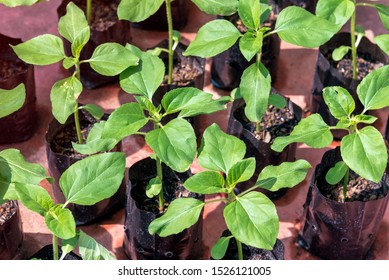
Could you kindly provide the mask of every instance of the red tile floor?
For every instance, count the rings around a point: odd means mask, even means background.
[[[278,78],[275,88],[307,111],[309,112],[310,96],[317,50],[309,50],[282,43],[279,63]],[[27,40],[38,35],[48,33],[57,34],[57,15],[56,10],[61,0],[49,0],[31,7],[7,8],[0,5],[0,32],[11,37],[17,37]],[[66,75],[61,69],[59,64],[49,66],[35,67],[38,120],[36,132],[30,140],[20,143],[0,146],[0,150],[12,147],[19,149],[29,161],[39,163],[47,168],[47,163],[44,142],[45,133],[49,122],[52,118],[49,97],[51,86]],[[279,237],[285,245],[285,259],[319,259],[296,245],[296,241],[305,199],[312,170],[305,181],[287,192],[285,196],[275,201],[280,219],[280,228]],[[124,211],[122,210],[112,216],[95,224],[81,227],[87,232],[92,235],[107,248],[116,255],[117,259],[127,259],[122,249]],[[40,216],[33,214],[22,206],[22,215],[25,238],[23,248],[27,257],[43,246],[51,242],[51,237],[46,228],[43,220]],[[82,102],[92,100],[102,106],[108,113],[124,102],[130,100],[130,96],[121,91],[116,83],[96,90],[86,90],[82,97]],[[205,254],[204,259],[208,257],[209,249],[223,230],[225,225],[218,220],[221,214],[220,209],[208,207],[204,214],[204,244]],[[389,259],[389,211],[387,211],[377,238],[369,255],[371,259]],[[182,32],[183,41],[188,42],[193,39],[198,28],[214,17],[203,14],[191,3],[187,27]],[[369,37],[386,32],[379,22],[377,14],[370,8],[362,8],[358,14],[358,19],[365,28]],[[128,138],[125,142],[128,167],[138,160],[147,156],[149,151],[140,138]],[[167,35],[163,32],[147,32],[132,28],[133,43],[143,48],[153,46]],[[325,149],[319,150],[310,148],[300,145],[297,152],[297,158],[307,159],[314,167],[320,160],[321,156]],[[217,122],[221,127],[226,128],[229,110],[214,115],[201,118],[201,130],[213,122]],[[209,80],[210,60],[207,60],[205,91],[211,92],[217,96],[229,93],[213,88]],[[377,112],[386,120],[389,111]],[[380,122],[378,127],[383,131],[384,123]],[[379,2],[389,4],[389,0]],[[193,169],[198,168],[194,164]]]

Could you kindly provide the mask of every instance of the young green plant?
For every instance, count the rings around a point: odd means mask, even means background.
[[[239,183],[249,180],[255,172],[255,158],[245,158],[246,148],[244,142],[233,136],[224,133],[217,124],[213,124],[205,130],[198,156],[198,162],[206,171],[195,174],[184,182],[185,189],[200,194],[224,194],[223,198],[211,200],[205,202],[192,198],[180,198],[173,201],[168,208],[165,214],[152,222],[148,227],[151,234],[158,234],[163,237],[178,233],[196,223],[205,205],[212,203],[224,203],[223,217],[232,236],[220,238],[211,250],[212,258],[221,259],[225,254],[230,238],[236,238],[239,259],[243,259],[242,250],[242,243],[254,247],[271,250],[275,244],[279,228],[279,220],[275,206],[271,200],[262,193],[254,190],[258,188],[263,188],[273,192],[286,187],[290,188],[303,181],[311,166],[306,160],[299,160],[293,163],[287,162],[277,166],[267,166],[261,172],[255,185],[244,192],[236,195],[233,188]]]
[[[173,26],[172,9],[171,4],[174,0],[121,0],[121,1],[118,7],[118,18],[121,20],[127,20],[133,22],[139,22],[145,20],[157,12],[160,7],[165,3],[168,28],[168,49],[157,48],[154,52],[158,54],[162,51],[166,52],[168,55],[167,83],[172,85],[173,77],[173,58],[174,52],[180,40],[180,36],[179,31],[173,30]]]
[[[281,11],[277,18],[274,30],[263,25],[270,14],[272,9],[265,0],[240,0],[231,1],[231,6],[221,7],[223,1],[217,0],[215,1],[197,1],[203,11],[210,13],[219,12],[223,15],[229,15],[237,12],[247,30],[243,35],[236,26],[227,20],[217,19],[209,22],[200,28],[195,39],[191,43],[184,54],[209,58],[221,53],[234,45],[239,39],[239,48],[243,56],[250,62],[256,56],[256,62],[247,68],[243,73],[238,91],[246,103],[245,112],[247,118],[252,122],[257,124],[257,130],[269,103],[279,107],[285,107],[285,101],[282,97],[275,95],[270,95],[271,89],[271,77],[268,71],[261,61],[263,42],[264,38],[276,33],[283,41],[296,45],[310,48],[314,48],[324,44],[341,28],[330,21],[314,15],[299,7],[288,7]]]
[[[131,102],[123,105],[112,112],[107,121],[102,121],[92,129],[85,144],[81,145],[73,143],[73,147],[82,154],[91,154],[109,150],[124,138],[134,134],[143,135],[148,145],[154,152],[153,156],[156,160],[157,168],[157,176],[151,180],[147,188],[147,195],[150,197],[159,196],[159,210],[164,211],[164,199],[162,162],[175,171],[180,172],[187,171],[195,158],[197,147],[196,135],[191,125],[186,119],[200,114],[210,114],[217,111],[226,109],[226,104],[230,101],[230,97],[224,97],[214,100],[212,94],[190,87],[174,89],[165,94],[159,106],[155,106],[152,102],[153,95],[163,81],[165,73],[165,65],[160,58],[147,52],[143,52],[136,47],[129,44],[125,47],[139,58],[139,65],[127,68],[122,74],[120,84],[123,90],[134,95],[137,102]],[[146,133],[141,130],[148,122],[152,123],[153,128]]]
[[[357,89],[357,95],[364,107],[363,113],[354,115],[355,102],[348,91],[341,87],[328,87],[323,90],[323,95],[330,112],[338,121],[337,125],[333,127],[327,125],[319,114],[314,114],[304,119],[297,125],[289,136],[276,138],[272,146],[273,151],[281,152],[288,144],[296,142],[302,142],[311,147],[316,148],[323,148],[329,146],[333,140],[332,130],[337,130],[339,129],[348,131],[348,135],[342,138],[340,146],[342,161],[338,162],[326,175],[326,180],[331,184],[338,184],[343,178],[343,197],[345,201],[350,169],[365,179],[377,182],[381,180],[386,168],[388,157],[386,146],[381,133],[372,125],[378,118],[365,113],[368,111],[381,109],[389,106],[389,82],[387,78],[389,74],[389,66],[384,66],[370,73],[362,80]],[[363,128],[359,127],[363,123]]]
[[[356,13],[357,7],[371,7],[376,9],[384,27],[389,31],[389,6],[382,4],[377,4],[371,3],[377,0],[371,0],[367,2],[358,2],[355,0],[319,0],[316,9],[316,15],[329,21],[341,27],[343,27],[350,19],[351,46],[341,46],[335,49],[332,55],[334,61],[342,60],[345,55],[351,51],[353,74],[353,79],[356,80],[358,71],[357,62],[357,49],[359,44],[365,33],[364,28],[356,24]],[[389,34],[375,36],[374,40],[381,49],[389,55]]]
[[[0,175],[1,179],[0,200],[18,200],[30,210],[40,214],[45,220],[46,226],[52,234],[53,252],[54,260],[62,259],[77,246],[80,254],[84,260],[111,260],[115,258],[109,251],[99,244],[90,236],[81,230],[77,230],[75,221],[72,212],[65,207],[70,203],[81,205],[92,205],[113,195],[118,189],[124,176],[125,164],[125,156],[121,153],[107,153],[91,156],[73,164],[64,172],[60,179],[60,185],[66,200],[65,204],[55,204],[46,190],[38,184],[44,179],[53,180],[47,177],[42,166],[26,162],[20,152],[13,148],[0,152]],[[58,240],[61,239],[62,256],[59,256],[58,247]]]
[[[103,115],[103,110],[95,104],[89,104],[79,107],[78,99],[83,90],[83,87],[80,81],[80,64],[85,63],[89,63],[92,69],[100,74],[108,76],[116,76],[130,66],[137,65],[138,59],[129,50],[117,43],[106,43],[98,46],[94,51],[90,59],[80,61],[80,55],[83,48],[90,39],[90,28],[83,12],[71,1],[67,6],[67,13],[59,19],[58,30],[62,37],[70,42],[72,53],[69,57],[65,55],[63,41],[57,36],[50,34],[42,35],[31,39],[25,42],[12,47],[18,57],[27,63],[37,65],[48,65],[62,61],[62,65],[66,70],[74,66],[74,71],[71,76],[56,82],[52,87],[50,97],[52,105],[52,112],[55,118],[63,125],[70,115],[74,115],[78,144],[83,142],[81,134],[79,115],[79,109],[85,109],[99,120]]]

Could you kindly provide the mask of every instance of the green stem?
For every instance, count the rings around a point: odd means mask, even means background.
[[[229,201],[225,198],[219,198],[221,199],[217,199],[206,201],[205,204],[209,204],[219,202],[223,202],[227,203]]]
[[[377,7],[373,4],[367,3],[356,3],[356,6],[363,6],[375,8]]]
[[[356,25],[356,12],[354,12],[351,18],[351,23],[350,27],[351,33],[351,45],[352,57],[353,75],[353,79],[356,80],[357,78],[357,70],[358,72],[357,65],[357,53],[355,33]],[[354,1],[355,6],[356,4],[355,0]]]
[[[82,144],[83,141],[82,140],[81,130],[79,117],[79,113],[78,104],[77,104],[74,112],[74,116],[76,131],[78,142],[80,144]],[[79,64],[76,64],[76,76],[80,81],[80,77]]]
[[[258,52],[256,56],[256,62],[258,66],[258,68],[261,62],[261,57],[262,53],[260,52]]]
[[[238,252],[238,258],[239,260],[243,260],[243,253],[242,246],[241,242],[236,239],[235,238]]]
[[[92,19],[92,0],[87,0],[87,5],[86,12],[88,25],[90,26]]]
[[[349,181],[349,169],[348,167],[346,173],[344,177],[343,188],[343,202],[347,201],[346,200],[347,192],[347,188]]]
[[[172,84],[173,74],[173,23],[171,5],[172,0],[165,0],[166,6],[167,15],[168,31],[169,40],[168,55],[168,84]]]
[[[59,259],[58,244],[58,240],[56,236],[54,234],[53,237],[53,241],[52,239],[53,247],[53,260],[57,260]]]

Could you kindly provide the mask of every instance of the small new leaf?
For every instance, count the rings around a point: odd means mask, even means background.
[[[240,161],[234,164],[230,169],[227,174],[227,184],[230,188],[234,187],[237,183],[244,182],[248,180],[253,176],[256,166],[255,162],[255,158],[249,158]]]
[[[246,32],[243,36],[239,41],[239,46],[240,50],[247,61],[249,61],[261,51],[263,42],[263,34],[259,32],[257,34],[250,32]]]
[[[349,117],[354,111],[355,107],[355,102],[353,98],[349,92],[345,89],[341,87],[335,86],[333,87],[327,87],[323,89],[323,96],[326,103],[330,111],[331,115],[340,120],[340,119]]]
[[[328,183],[332,185],[335,185],[341,181],[347,173],[348,167],[343,161],[339,161],[328,171],[325,178]]]
[[[57,237],[63,239],[70,239],[76,235],[76,226],[74,218],[72,213],[69,209],[63,208],[61,204],[51,207],[50,209],[45,215],[45,222],[49,230]]]
[[[87,111],[89,113],[97,120],[101,119],[103,117],[104,113],[103,109],[99,106],[94,104],[89,104],[79,107],[79,109],[83,109]]]
[[[218,260],[222,259],[225,255],[227,251],[230,240],[233,237],[231,236],[227,237],[220,237],[216,244],[212,247],[211,252],[211,256],[213,259]]]
[[[347,53],[351,50],[351,48],[347,46],[340,46],[334,50],[332,54],[332,58],[334,61],[338,61],[342,60]]]
[[[161,192],[162,188],[162,182],[160,178],[158,177],[154,177],[156,178],[151,179],[148,184],[146,188],[146,193],[147,197],[151,198],[158,195]]]

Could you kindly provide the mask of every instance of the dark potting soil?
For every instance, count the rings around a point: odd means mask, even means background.
[[[198,195],[187,190],[185,188],[178,177],[173,177],[175,173],[171,172],[171,174],[164,174],[163,184],[164,188],[165,210],[171,202],[177,198],[198,198]],[[143,181],[137,181],[137,185],[139,183],[142,191],[133,191],[132,195],[137,204],[139,208],[145,211],[151,212],[155,214],[159,214],[159,202],[158,197],[149,198],[146,194],[146,188],[151,178],[148,178]]]
[[[173,73],[173,77],[172,84],[179,86],[185,86],[196,79],[196,77],[197,77],[202,74],[201,72],[196,69],[191,67],[192,66],[188,64],[183,61],[178,61],[174,64]],[[166,84],[168,79],[168,75],[165,75],[164,82],[162,83]]]
[[[97,0],[92,0],[92,21],[90,25],[91,29],[97,31],[103,31],[114,25],[118,21],[117,12],[117,8],[120,1]],[[85,13],[86,9],[86,1],[85,0],[81,1],[77,1],[77,4]]]
[[[267,143],[273,143],[274,139],[280,136],[288,136],[292,132],[293,128],[297,125],[298,121],[295,115],[288,108],[284,108],[280,109],[272,105],[269,105],[265,114],[260,124],[260,131],[256,131],[256,124],[249,121],[246,117],[244,113],[244,107],[240,107],[239,109],[235,111],[234,117],[243,124],[243,127],[253,133],[259,141],[263,141]]]
[[[64,125],[63,129],[57,132],[50,144],[53,152],[60,154],[67,155],[67,156],[81,159],[86,156],[80,154],[74,150],[72,146],[72,142],[78,143],[76,130],[74,122],[72,122]],[[88,135],[93,126],[97,121],[91,116],[87,113],[83,113],[80,111],[80,124],[82,136],[83,141],[86,141]],[[81,116],[81,114],[85,114],[85,118]],[[72,118],[73,116],[68,117]]]
[[[4,81],[12,77],[18,73],[20,73],[24,71],[27,71],[28,66],[24,63],[21,61],[15,61],[5,60],[1,60],[0,63],[0,81]]]
[[[354,172],[350,170],[350,174],[349,183],[347,189],[346,202],[358,201],[362,201],[364,202],[368,201],[375,200],[382,198],[388,193],[388,188],[383,186],[382,182],[378,183],[373,182],[362,178]],[[327,183],[323,187],[319,186],[322,194],[328,198],[339,202],[343,202],[343,180],[336,185],[331,185]]]
[[[384,64],[380,62],[374,60],[368,55],[357,55],[357,65],[358,71],[357,76],[357,80],[361,80],[374,70],[384,66]],[[352,78],[353,76],[352,58],[351,58],[350,54],[346,55],[342,60],[336,62],[331,59],[330,54],[326,57],[340,73],[346,78]]]
[[[0,205],[0,225],[2,225],[5,223],[16,213],[17,207],[14,201],[8,201]]]

